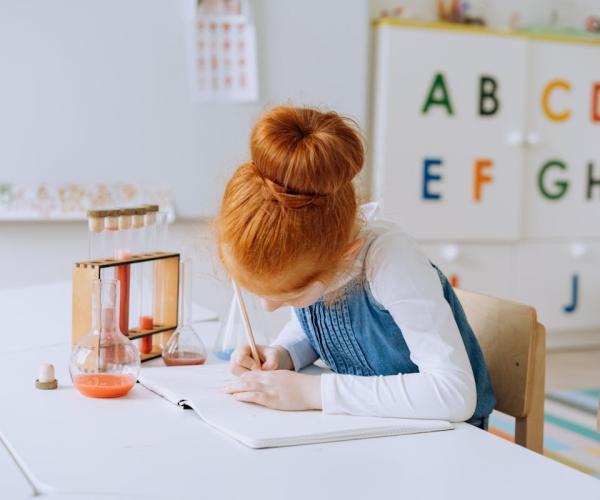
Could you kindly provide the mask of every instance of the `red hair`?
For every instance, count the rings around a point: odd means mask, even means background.
[[[325,281],[339,271],[342,258],[357,226],[357,196],[352,180],[361,169],[364,161],[364,148],[360,133],[354,122],[334,112],[323,112],[313,109],[282,106],[266,112],[255,125],[251,134],[251,160],[239,166],[228,183],[224,193],[217,223],[217,239],[220,256],[231,276],[244,287],[260,295],[266,295],[299,290],[317,279]]]

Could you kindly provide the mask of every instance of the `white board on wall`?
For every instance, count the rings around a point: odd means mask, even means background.
[[[527,85],[527,49],[525,40],[491,35],[383,24],[377,27],[377,43],[374,118],[374,187],[376,197],[381,200],[384,215],[398,222],[411,234],[420,239],[513,240],[519,238],[521,227],[522,150],[508,143],[511,134],[522,131],[525,125]],[[495,92],[500,105],[494,114],[480,116],[479,100],[481,77],[492,77],[498,85]],[[442,75],[450,106],[433,105],[424,110],[437,75]],[[479,201],[474,200],[475,164],[478,160],[490,160],[492,164],[479,172],[491,177],[491,182],[482,182]],[[425,182],[425,161],[434,161],[427,172],[438,177]],[[439,86],[434,94],[435,100],[442,101]],[[427,199],[424,193],[425,183],[429,194],[438,195]]]
[[[367,0],[335,1],[254,0],[252,4],[257,31],[260,101],[252,104],[194,104],[189,87],[187,39],[193,0],[33,0],[0,2],[0,182],[137,182],[168,187],[173,193],[177,214],[184,217],[213,216],[225,183],[235,166],[246,159],[248,136],[252,122],[267,105],[288,102],[329,107],[356,118],[361,125],[365,125],[369,21]]]

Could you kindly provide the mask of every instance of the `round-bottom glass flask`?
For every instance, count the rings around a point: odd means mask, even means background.
[[[124,396],[132,389],[136,382],[140,369],[140,357],[136,346],[119,330],[118,305],[118,280],[94,280],[92,287],[92,325],[90,333],[78,341],[72,351],[70,362],[70,374],[74,387],[83,395],[96,398],[112,398]]]

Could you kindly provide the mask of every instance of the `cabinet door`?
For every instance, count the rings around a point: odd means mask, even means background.
[[[527,156],[525,182],[525,237],[600,237],[600,118],[600,45],[532,41],[530,46],[531,56],[530,111],[530,147]],[[592,182],[588,193],[588,178],[591,174]]]
[[[511,240],[520,235],[523,151],[519,146],[519,134],[524,128],[527,47],[524,39],[490,35],[383,25],[378,28],[372,147],[374,171],[374,192],[386,217],[400,223],[409,233],[420,239],[477,239]],[[480,102],[481,86],[485,97]]]
[[[590,328],[600,326],[600,242],[591,244],[566,244],[535,243],[519,245],[517,249],[516,295],[517,301],[533,305],[537,310],[539,319],[549,330],[565,330]]]
[[[453,284],[459,288],[471,291],[509,299],[513,297],[512,291],[514,279],[514,245],[479,245],[473,244],[437,243],[435,244],[422,244],[421,247],[430,260],[440,268]]]

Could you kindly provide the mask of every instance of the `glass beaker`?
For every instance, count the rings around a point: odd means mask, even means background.
[[[118,280],[94,280],[92,286],[92,325],[90,333],[78,341],[72,351],[69,369],[73,384],[84,396],[99,398],[111,398],[125,396],[136,383],[140,368],[140,358],[138,350],[132,342],[120,332],[118,315],[119,311]]]
[[[233,294],[230,306],[226,318],[221,324],[217,338],[213,348],[213,351],[217,358],[225,361],[229,361],[232,353],[236,348],[239,345],[248,343],[239,304],[238,303],[235,294]],[[239,290],[244,296],[244,301],[252,328],[255,340],[257,345],[268,345],[270,341],[263,310],[260,305],[257,297],[242,289]]]
[[[179,297],[178,322],[177,328],[163,348],[162,356],[166,365],[171,366],[196,365],[205,363],[206,357],[206,350],[204,344],[192,326],[192,272],[191,258],[180,261]]]

